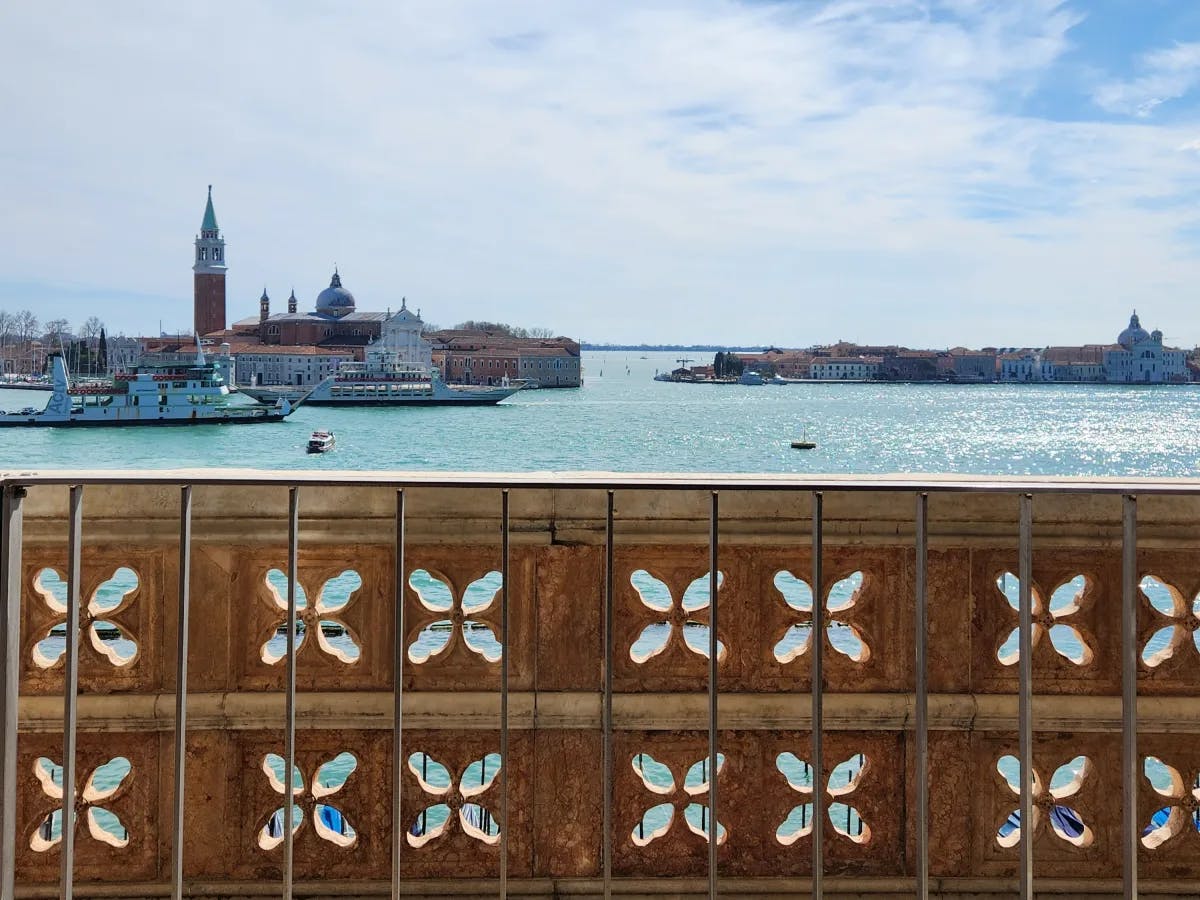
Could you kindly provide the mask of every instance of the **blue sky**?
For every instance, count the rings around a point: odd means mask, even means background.
[[[264,284],[280,309],[292,287],[307,308],[336,264],[363,309],[395,308],[404,296],[434,324],[484,318],[548,327],[586,340],[804,345],[841,339],[926,346],[1032,345],[1111,341],[1134,308],[1175,345],[1200,344],[1195,298],[1200,271],[1200,3],[1160,0],[832,0],[824,2],[433,2],[340,4],[294,3],[188,7],[163,3],[78,4],[68,16],[37,3],[0,7],[0,47],[8,75],[0,84],[6,139],[0,142],[0,308],[77,321],[98,314],[114,332],[149,333],[191,325],[191,253],[209,182],[228,249],[230,319],[254,315]]]

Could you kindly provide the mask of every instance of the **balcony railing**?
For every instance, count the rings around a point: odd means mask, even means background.
[[[279,896],[1024,896],[1060,894],[1198,896],[1200,874],[1200,482],[757,477],[234,474],[21,473],[1,477],[0,897]]]

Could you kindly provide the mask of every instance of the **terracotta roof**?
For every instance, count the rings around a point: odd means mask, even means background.
[[[349,357],[354,355],[347,351],[339,351],[328,348],[308,345],[293,346],[289,345],[277,345],[243,342],[234,343],[230,342],[230,355],[249,354],[260,354],[298,356],[326,356]]]

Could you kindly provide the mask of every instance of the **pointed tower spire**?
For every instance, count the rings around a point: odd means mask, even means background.
[[[220,234],[212,201],[212,186],[209,185],[201,232],[195,241],[194,260],[194,328],[197,336],[224,330],[226,325],[225,280],[227,269],[225,262],[225,243]]]
[[[218,226],[212,200],[212,185],[208,185],[208,194],[205,212],[202,224],[202,232],[218,232]]]

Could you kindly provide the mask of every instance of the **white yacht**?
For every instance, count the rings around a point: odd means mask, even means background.
[[[367,351],[367,362],[343,362],[334,376],[317,385],[305,396],[302,389],[293,387],[239,387],[240,392],[261,402],[278,402],[303,396],[306,404],[316,406],[380,406],[489,405],[498,403],[522,389],[525,381],[511,380],[496,386],[469,386],[449,385],[442,381],[437,368],[412,361],[397,351],[383,348],[372,348]]]
[[[320,429],[313,432],[306,447],[306,452],[310,453],[323,453],[333,449],[335,445],[335,438],[334,433],[330,430]]]
[[[272,406],[228,405],[229,390],[213,364],[206,364],[202,350],[198,348],[194,365],[181,364],[137,368],[114,374],[109,381],[72,384],[65,361],[61,355],[52,356],[52,394],[44,410],[24,409],[18,412],[0,412],[0,426],[46,426],[69,427],[134,425],[241,424],[281,421],[293,412],[303,398],[283,398]]]

